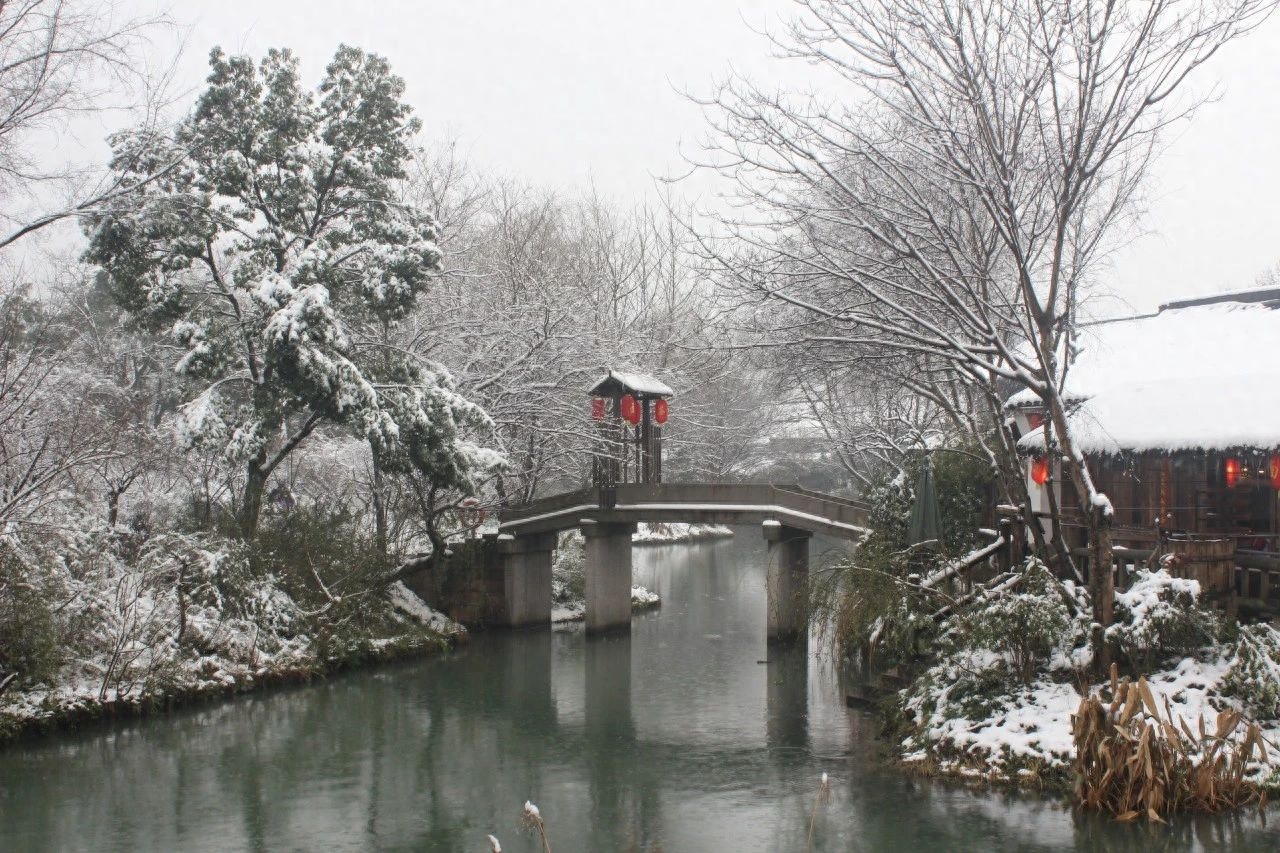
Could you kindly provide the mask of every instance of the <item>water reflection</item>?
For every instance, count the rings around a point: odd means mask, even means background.
[[[846,711],[830,668],[800,646],[769,648],[765,642],[763,550],[754,531],[730,542],[637,550],[636,580],[662,593],[664,608],[637,619],[630,637],[587,638],[580,634],[543,631],[477,637],[471,647],[450,656],[150,720],[0,751],[0,850],[486,850],[484,834],[496,833],[508,851],[535,851],[536,843],[518,830],[520,804],[530,798],[542,806],[557,851],[803,851],[819,775],[830,772],[835,789],[814,825],[818,850],[1280,850],[1280,836],[1251,814],[1229,819],[1183,821],[1170,828],[1125,826],[1073,813],[1056,802],[975,791],[909,778],[881,766],[875,717]]]

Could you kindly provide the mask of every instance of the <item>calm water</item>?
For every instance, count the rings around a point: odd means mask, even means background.
[[[518,827],[521,805],[530,798],[543,809],[555,851],[803,851],[818,778],[828,771],[834,791],[816,819],[815,850],[1280,850],[1280,834],[1257,817],[1180,823],[1172,828],[1125,827],[1075,815],[1060,804],[913,780],[879,766],[875,719],[846,709],[827,665],[800,650],[784,654],[766,648],[763,551],[754,533],[703,545],[636,549],[636,581],[662,593],[663,609],[637,618],[629,639],[589,640],[577,632],[479,636],[469,647],[446,657],[334,679],[327,683],[0,750],[0,851],[332,850],[488,851],[484,836],[494,832],[510,853],[538,849]]]

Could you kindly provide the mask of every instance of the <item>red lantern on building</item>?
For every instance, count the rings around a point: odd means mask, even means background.
[[[1241,470],[1241,464],[1239,459],[1232,457],[1228,457],[1225,461],[1224,471],[1226,483],[1229,488],[1234,488],[1238,482]]]
[[[1032,412],[1027,412],[1026,415],[1029,430],[1039,429],[1044,423],[1045,417],[1043,413],[1034,411]]]
[[[658,425],[662,425],[667,422],[669,415],[669,407],[668,403],[665,399],[659,398],[654,405],[654,418]]]
[[[601,397],[593,397],[591,401],[591,416],[593,420],[599,421],[604,419],[606,414],[606,400]]]
[[[1269,464],[1269,477],[1273,489],[1280,490],[1280,453],[1270,455]]]
[[[1043,486],[1047,481],[1049,477],[1049,459],[1045,456],[1034,457],[1031,466],[1031,477],[1034,483],[1038,486]]]
[[[624,420],[633,425],[638,424],[641,418],[640,405],[634,396],[630,394],[624,394],[621,398],[620,406],[621,414]]]

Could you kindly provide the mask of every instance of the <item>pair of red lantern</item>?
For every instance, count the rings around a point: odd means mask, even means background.
[[[1237,485],[1242,469],[1242,463],[1238,458],[1229,457],[1225,460],[1224,469],[1224,478],[1227,486],[1232,489]],[[1270,484],[1273,489],[1280,490],[1280,454],[1272,454],[1269,459],[1267,472],[1269,476]]]
[[[1049,475],[1049,461],[1047,457],[1041,456],[1033,459],[1031,467],[1031,478],[1036,485],[1041,486],[1047,482]],[[1225,460],[1224,469],[1224,479],[1228,488],[1234,488],[1238,483],[1242,469],[1242,463],[1238,458],[1229,457]],[[1268,470],[1269,480],[1273,489],[1280,490],[1280,454],[1274,454],[1269,457]]]
[[[620,414],[622,418],[632,425],[636,425],[640,422],[642,415],[642,407],[639,401],[631,394],[624,394],[620,400]],[[656,400],[653,409],[654,420],[660,425],[665,424],[669,417],[669,406],[666,400],[661,398]],[[594,420],[603,420],[605,416],[605,399],[596,397],[592,401],[592,416]]]

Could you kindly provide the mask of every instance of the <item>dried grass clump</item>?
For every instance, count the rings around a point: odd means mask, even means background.
[[[1166,697],[1163,715],[1146,680],[1118,682],[1115,666],[1111,672],[1112,701],[1107,706],[1100,695],[1085,696],[1072,720],[1076,757],[1076,800],[1087,808],[1107,811],[1123,822],[1140,818],[1163,822],[1162,815],[1178,811],[1217,812],[1242,806],[1259,799],[1265,805],[1265,794],[1246,775],[1250,761],[1256,756],[1265,763],[1268,755],[1258,725],[1248,722],[1243,737],[1232,738],[1245,720],[1237,711],[1220,712],[1213,731],[1208,731],[1202,717],[1196,732],[1172,712]]]

